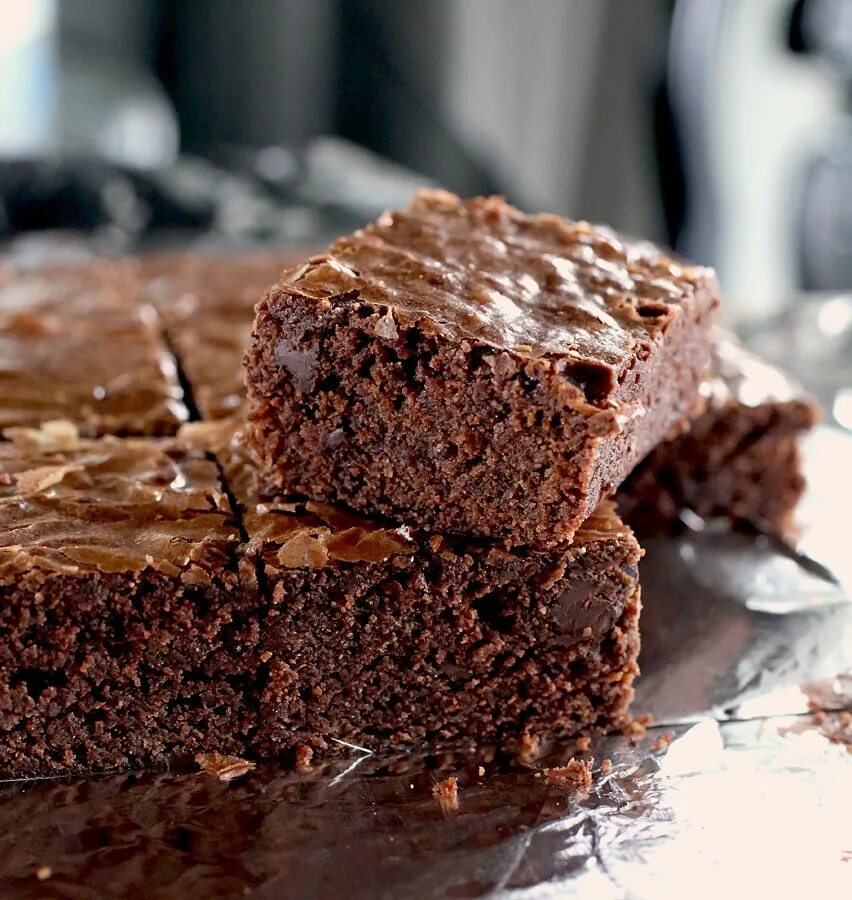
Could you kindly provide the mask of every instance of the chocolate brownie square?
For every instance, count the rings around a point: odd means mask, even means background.
[[[169,442],[124,439],[78,440],[71,423],[54,423],[41,430],[19,431],[14,442],[0,443],[0,778],[73,773],[153,764],[202,750],[244,752],[255,720],[248,697],[257,679],[257,594],[244,588],[237,562],[239,528],[223,492],[215,464],[200,454]]]
[[[603,498],[611,494],[642,457],[694,413],[708,360],[707,336],[717,302],[715,278],[710,270],[675,262],[654,246],[621,238],[608,229],[546,215],[526,216],[496,197],[464,201],[443,191],[426,191],[405,212],[389,213],[284,276],[259,304],[246,364],[249,401],[247,435],[271,492],[294,494],[405,522],[430,531],[501,540],[507,545],[556,546],[570,538]]]

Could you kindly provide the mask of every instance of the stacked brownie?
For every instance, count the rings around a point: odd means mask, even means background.
[[[546,216],[525,216],[496,198],[463,202],[444,192],[425,192],[403,213],[391,214],[283,275],[287,254],[218,259],[189,256],[5,275],[0,284],[0,376],[8,386],[0,405],[5,441],[0,446],[0,773],[9,777],[146,765],[212,751],[248,756],[288,756],[353,744],[374,749],[481,742],[526,746],[542,737],[607,730],[623,723],[637,669],[640,547],[616,509],[646,528],[671,527],[682,507],[783,527],[801,486],[795,459],[796,435],[812,423],[813,409],[782,377],[712,330],[717,291],[710,271],[673,262],[651,245],[623,240],[608,230]],[[245,402],[241,361],[247,347],[249,402]]]
[[[496,198],[461,201],[451,194],[422,192],[405,212],[391,213],[289,272],[259,303],[247,365],[249,400],[246,437],[258,462],[261,492],[320,511],[330,504],[431,537],[384,575],[381,593],[330,583],[331,596],[344,598],[340,614],[301,588],[281,611],[286,622],[308,622],[311,638],[280,643],[282,674],[273,705],[283,712],[260,729],[273,743],[289,740],[293,723],[318,718],[321,732],[359,724],[358,743],[393,747],[430,739],[526,740],[546,734],[575,734],[619,726],[632,694],[638,648],[638,545],[608,499],[640,459],[697,413],[709,357],[709,333],[717,300],[712,272],[675,263],[651,245],[625,241],[608,230],[549,216],[526,216]],[[291,686],[334,670],[307,704]],[[440,575],[425,595],[420,586],[436,568]]]

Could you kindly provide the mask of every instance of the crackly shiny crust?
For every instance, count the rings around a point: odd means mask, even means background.
[[[276,282],[283,270],[302,257],[289,250],[218,256],[198,253],[160,255],[141,259],[138,264],[143,287],[143,299],[157,309],[173,350],[180,359],[183,372],[192,389],[192,399],[200,414],[206,419],[227,418],[242,407],[245,397],[242,357],[250,340],[253,309],[267,287]]]
[[[30,271],[13,271],[0,288],[0,375],[4,388],[0,397],[0,429],[21,426],[36,427],[49,420],[64,418],[72,420],[89,437],[107,434],[164,435],[173,433],[188,416],[174,363],[161,340],[155,309],[140,303],[140,286],[131,263],[99,262],[93,265],[60,267]]]
[[[472,340],[525,355],[599,364],[612,369],[611,387],[636,353],[662,332],[681,306],[694,303],[698,294],[715,294],[717,287],[713,270],[676,262],[651,243],[626,240],[607,227],[569,221],[554,215],[525,215],[496,196],[464,201],[442,190],[421,191],[406,211],[385,213],[376,223],[335,242],[324,256],[315,257],[286,275],[281,287],[316,298],[347,297],[393,310],[385,329],[410,321],[426,323],[453,341]]]
[[[814,401],[797,382],[781,370],[747,350],[735,335],[721,328],[716,328],[710,338],[711,356],[710,370],[701,387],[701,392],[707,401],[708,410],[718,410],[728,406],[739,406],[753,408],[767,404],[793,404],[802,414],[795,419],[795,430],[815,424],[818,412]]]
[[[0,444],[0,580],[5,582],[34,569],[44,572],[84,576],[88,572],[135,574],[147,569],[182,577],[202,577],[209,560],[218,559],[227,543],[235,546],[240,534],[220,486],[217,466],[199,453],[191,453],[168,442],[112,439],[72,441],[66,433],[58,444],[45,441],[43,432],[22,430],[11,434],[15,440]]]
[[[128,261],[100,259],[96,263],[59,265],[25,269],[10,266],[0,271],[0,316],[24,314],[60,314],[63,318],[98,317],[110,312],[132,311],[138,303],[140,286],[136,265]]]

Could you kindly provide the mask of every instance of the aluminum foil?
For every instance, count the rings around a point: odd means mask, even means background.
[[[817,895],[838,898],[852,893],[852,675],[852,562],[846,516],[852,507],[851,436],[821,428],[805,446],[810,487],[801,509],[801,539],[795,548],[711,523],[678,539],[647,542],[642,574],[645,606],[642,664],[635,709],[655,717],[646,735],[602,737],[581,753],[573,741],[552,748],[542,758],[518,760],[493,750],[433,756],[380,758],[343,747],[340,758],[299,772],[265,764],[228,783],[198,771],[109,775],[87,779],[0,784],[0,881],[2,896],[45,897],[474,897],[478,896],[620,898]],[[573,758],[594,758],[588,790],[571,789],[547,771]],[[436,798],[433,787],[447,777],[457,778],[457,802]]]

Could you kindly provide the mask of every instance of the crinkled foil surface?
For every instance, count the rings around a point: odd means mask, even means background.
[[[597,738],[582,757],[595,756],[589,792],[570,791],[543,772],[579,754],[573,742],[552,748],[540,759],[520,761],[486,750],[457,755],[380,758],[344,748],[340,758],[299,772],[263,765],[228,783],[198,771],[107,775],[90,779],[17,782],[0,785],[0,891],[4,897],[473,897],[484,896],[618,898],[852,896],[852,675],[852,546],[847,518],[852,505],[852,437],[824,428],[807,440],[810,489],[802,508],[803,535],[796,549],[712,524],[677,540],[648,541],[644,570],[643,674],[638,684],[636,711],[654,715],[646,736]],[[457,803],[440,803],[433,794],[433,785],[452,775],[458,779]]]

